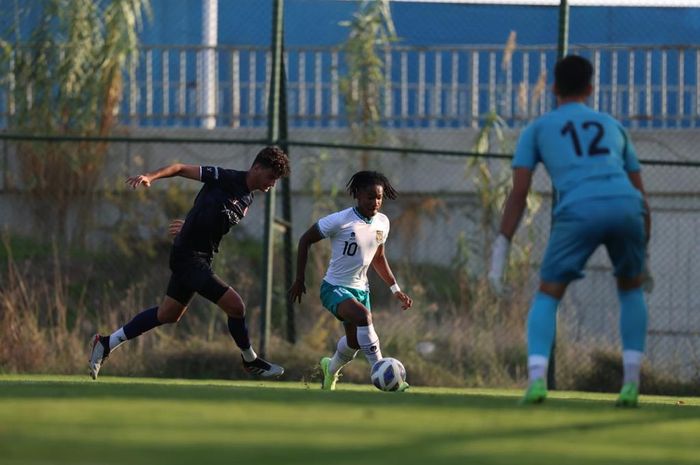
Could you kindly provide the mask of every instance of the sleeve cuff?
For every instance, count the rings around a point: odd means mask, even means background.
[[[314,224],[316,225],[315,226],[320,235],[324,238],[326,238],[327,237],[321,229],[321,228],[318,222]]]

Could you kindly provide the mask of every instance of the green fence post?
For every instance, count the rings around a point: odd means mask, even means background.
[[[275,189],[273,188],[267,193],[266,200],[264,235],[264,252],[262,297],[261,304],[261,339],[259,348],[262,355],[266,355],[270,337],[274,252]],[[268,113],[268,132],[267,137],[269,145],[276,145],[279,140],[279,118],[280,104],[279,100],[280,94],[282,71],[281,67],[283,32],[283,0],[274,0],[273,6],[272,39],[271,47],[272,61]]]

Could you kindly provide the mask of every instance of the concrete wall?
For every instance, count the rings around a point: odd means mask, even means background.
[[[696,290],[700,275],[700,255],[697,244],[700,226],[699,168],[645,166],[644,174],[653,214],[654,227],[650,244],[651,264],[657,286],[649,297],[649,356],[656,365],[688,379],[700,374],[700,307]],[[398,202],[386,201],[385,211],[392,220],[392,231],[387,249],[391,258],[449,266],[457,254],[457,241],[461,234],[476,252],[486,247],[473,179],[476,171],[467,169],[468,159],[454,156],[387,154],[370,155],[370,166],[386,173],[402,195]],[[290,152],[293,163],[293,225],[295,239],[322,215],[353,204],[342,189],[352,173],[361,167],[362,155],[345,151],[292,146]],[[601,248],[592,256],[587,269],[587,278],[572,285],[560,312],[560,334],[570,341],[616,347],[618,343],[618,310],[616,294],[606,253]],[[175,161],[247,169],[258,149],[257,145],[208,144],[116,143],[110,146],[107,168],[101,181],[105,189],[129,195],[138,195],[124,190],[123,181],[126,175],[151,170]],[[21,170],[11,142],[3,147],[3,171],[0,177],[0,227],[27,234],[33,231],[32,219],[23,200]],[[646,131],[632,134],[641,160],[691,161],[699,159],[700,135],[697,131]],[[387,135],[386,144],[449,150],[469,150],[476,133],[468,130],[395,132]],[[543,202],[529,230],[521,227],[522,240],[527,234],[534,242],[534,267],[538,264],[547,241],[549,226],[549,182],[542,170],[538,170],[534,185]],[[173,130],[153,132],[138,129],[132,136],[200,137],[204,134],[211,139],[262,139],[263,130],[218,130],[209,132]],[[119,210],[105,201],[97,210],[98,225],[90,236],[94,245],[109,242],[109,232],[120,222]],[[314,130],[295,130],[289,139],[303,141],[350,142],[350,136],[346,131]],[[264,211],[264,195],[258,195],[249,215],[239,227],[254,237],[261,237]],[[176,182],[195,193],[199,183],[181,179],[156,182],[146,198],[157,196],[159,191]],[[508,179],[510,171],[507,161],[490,161],[493,172]],[[470,264],[477,273],[485,266],[477,258]],[[165,213],[157,209],[143,213],[165,217]],[[235,246],[230,238],[224,238],[224,246]],[[322,195],[313,194],[313,185],[318,185]],[[145,227],[143,234],[153,234]],[[504,150],[496,145],[492,151]]]

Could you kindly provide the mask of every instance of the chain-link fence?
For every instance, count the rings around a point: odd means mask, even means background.
[[[401,195],[383,208],[393,222],[387,252],[403,287],[417,300],[410,315],[396,312],[383,285],[373,282],[378,331],[388,351],[405,361],[421,382],[503,385],[521,381],[525,375],[524,323],[550,227],[551,187],[545,173],[537,172],[530,209],[518,234],[508,275],[511,297],[498,301],[485,286],[485,270],[510,176],[509,157],[522,126],[553,107],[551,70],[557,55],[559,4],[521,5],[391,2],[390,11],[396,36],[374,49],[385,76],[376,82],[378,118],[354,120],[352,96],[372,96],[353,75],[352,50],[344,46],[359,4],[348,2],[286,0],[285,5],[285,66],[294,234],[296,238],[323,215],[353,204],[342,189],[353,172],[366,166],[386,173]],[[272,2],[239,2],[218,4],[218,41],[202,47],[201,5],[188,5],[186,12],[153,0],[153,19],[145,23],[138,60],[126,66],[112,142],[42,141],[3,136],[0,207],[14,257],[32,257],[50,235],[53,215],[63,214],[67,221],[57,247],[75,258],[71,243],[91,251],[111,251],[78,263],[92,263],[89,276],[77,274],[95,287],[69,298],[92,298],[93,321],[115,322],[114,315],[107,317],[120,288],[138,294],[138,303],[153,303],[164,290],[164,279],[144,270],[110,279],[130,255],[159,257],[149,265],[164,268],[167,220],[185,214],[197,187],[189,182],[165,181],[146,194],[128,194],[122,183],[125,175],[150,170],[175,161],[245,169],[266,138],[272,57],[270,50]],[[649,295],[648,371],[644,374],[656,390],[683,390],[700,376],[700,319],[693,297],[697,258],[696,230],[700,208],[694,179],[699,166],[695,153],[700,107],[700,49],[690,45],[700,38],[691,20],[700,10],[694,7],[628,6],[579,6],[571,2],[568,51],[590,57],[596,70],[591,106],[614,115],[629,129],[641,160],[654,223],[650,251],[655,288]],[[618,306],[609,261],[600,249],[587,264],[586,279],[572,284],[560,308],[557,347],[557,383],[560,388],[607,389],[619,382]],[[260,197],[219,260],[220,270],[245,297],[253,315],[259,302],[264,211]],[[314,289],[323,273],[328,251],[319,244],[309,269],[309,295],[296,311],[298,346],[326,351],[338,328],[321,308]],[[89,202],[77,187],[72,197],[50,193],[62,191],[60,176],[38,191],[36,184],[51,179],[40,154],[78,151],[85,149],[100,161]],[[31,45],[21,41],[5,65],[0,105],[5,132],[46,135],[45,126],[21,126],[18,109],[31,110],[32,88],[24,88],[12,71],[22,55],[31,63]],[[276,263],[273,303],[274,333],[285,335],[283,263]],[[201,302],[191,310],[202,317],[191,324],[211,335],[225,331],[212,308]],[[104,135],[50,127],[52,135]],[[97,283],[114,279],[111,297]],[[377,130],[371,133],[356,130],[365,123]],[[25,28],[31,27],[31,16],[21,16]]]

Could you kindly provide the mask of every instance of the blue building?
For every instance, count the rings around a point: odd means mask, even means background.
[[[552,106],[546,74],[557,57],[558,6],[393,1],[390,5],[399,40],[383,56],[389,78],[383,90],[385,124],[392,127],[477,127],[488,112],[495,111],[511,125],[521,125]],[[697,79],[700,58],[700,7],[573,7],[570,16],[570,51],[589,56],[598,70],[593,106],[612,113],[632,127],[696,127],[700,105],[700,92]],[[141,32],[142,48],[134,79],[127,81],[120,114],[124,123],[142,126],[197,126],[201,124],[204,50],[202,44],[202,0],[151,0],[153,16]],[[290,124],[298,126],[343,126],[343,98],[337,85],[345,70],[344,52],[340,49],[349,32],[341,23],[350,20],[359,3],[345,0],[286,0],[284,17]],[[215,49],[215,117],[217,126],[256,126],[265,124],[272,0],[219,0],[218,5],[218,44]],[[32,15],[23,17],[23,32],[31,29]],[[1,0],[4,12],[12,11],[15,1]],[[514,31],[516,47],[506,51],[506,43]],[[6,26],[11,20],[10,15],[3,16]]]

